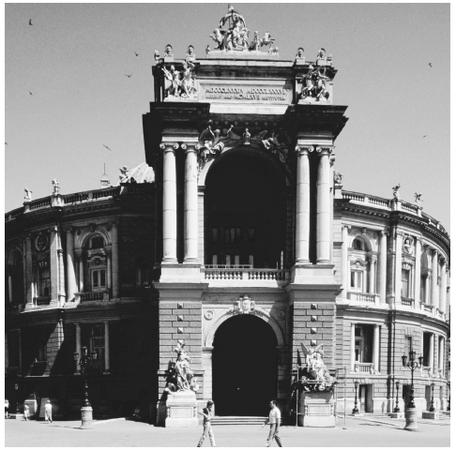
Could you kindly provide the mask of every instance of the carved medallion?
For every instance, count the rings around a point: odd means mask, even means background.
[[[44,232],[41,232],[36,236],[35,241],[35,247],[38,252],[41,252],[47,250],[49,245],[49,238],[48,234]]]
[[[233,313],[238,314],[248,314],[252,313],[255,309],[255,303],[249,296],[245,295],[241,297],[233,304]]]
[[[213,319],[213,315],[214,315],[213,311],[209,310],[207,311],[205,311],[204,316],[206,320],[211,320]]]

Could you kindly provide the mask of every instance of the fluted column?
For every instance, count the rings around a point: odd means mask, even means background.
[[[421,240],[417,238],[415,246],[415,270],[414,289],[414,293],[415,305],[418,305],[420,301],[421,291]]]
[[[380,247],[379,270],[379,286],[380,302],[386,302],[386,297],[387,275],[387,235],[385,231],[381,231],[380,238]]]
[[[66,249],[67,271],[67,275],[66,296],[67,302],[73,299],[75,294],[78,290],[76,280],[75,268],[74,259],[74,238],[72,229],[68,229],[66,232]]]
[[[310,222],[310,177],[309,158],[308,153],[314,149],[310,146],[296,146],[297,156],[297,181],[296,204],[296,263],[309,263],[309,244]]]
[[[196,262],[198,258],[198,187],[197,183],[198,173],[198,166],[196,150],[195,146],[183,144],[182,147],[185,151],[186,155],[185,164],[185,181],[184,204],[184,262]]]
[[[316,149],[320,156],[318,165],[317,184],[317,228],[316,232],[317,238],[317,263],[330,263],[330,177],[330,165],[329,158],[331,151],[331,147],[317,147]]]
[[[78,323],[74,323],[75,329],[75,351],[80,357],[81,355],[81,333],[80,324]],[[76,373],[80,373],[81,368],[79,363],[80,359],[79,357],[76,363]]]
[[[179,146],[176,144],[161,144],[160,148],[164,151],[163,162],[163,263],[177,263],[177,201],[176,178],[176,166],[175,151]]]
[[[447,275],[446,268],[447,266],[445,261],[444,261],[441,267],[441,272],[440,293],[440,304],[439,308],[441,312],[446,312],[446,303],[447,281]]]
[[[395,300],[396,304],[401,304],[402,267],[402,252],[403,236],[400,232],[396,232],[395,259],[396,264],[395,267]]]
[[[342,225],[342,246],[341,267],[341,271],[343,295],[347,298],[348,284],[348,275],[349,277],[348,270],[348,231],[349,227],[346,225]]]
[[[112,278],[112,298],[119,298],[119,279],[118,274],[119,276],[118,241],[118,230],[116,222],[112,223],[111,236],[112,247],[111,254]]]
[[[431,302],[432,306],[436,308],[437,307],[439,306],[438,289],[438,282],[437,284],[438,276],[438,255],[436,250],[434,250],[432,256],[432,297]]]
[[[105,320],[104,323],[104,373],[109,375],[110,371],[110,352],[109,331],[109,321]]]
[[[373,338],[373,346],[372,359],[374,370],[376,373],[379,369],[379,346],[380,340],[379,325],[375,323],[374,327]]]

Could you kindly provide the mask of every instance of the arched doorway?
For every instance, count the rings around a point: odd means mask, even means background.
[[[240,315],[231,318],[224,322],[216,331],[213,344],[212,363],[213,398],[215,402],[216,414],[221,416],[226,415],[253,416],[266,414],[269,400],[276,397],[277,391],[277,339],[271,326],[261,319],[252,315]]]

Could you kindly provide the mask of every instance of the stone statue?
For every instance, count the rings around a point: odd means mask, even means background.
[[[58,181],[59,180],[53,179],[51,180],[52,188],[53,190],[52,195],[56,195],[60,194],[60,185]]]
[[[169,71],[164,67],[162,67],[162,71],[164,72],[165,76],[169,82],[168,86],[165,90],[166,97],[171,96],[179,96],[179,90],[181,83],[179,70],[178,72],[172,64]]]
[[[419,193],[415,192],[414,194],[414,198],[415,204],[420,205],[421,205],[422,201],[422,193]]]
[[[24,193],[25,191],[24,197],[24,201],[26,202],[30,202],[32,199],[32,191],[26,188],[24,188]]]
[[[325,49],[321,47],[317,54],[316,61],[316,63],[317,65],[322,62],[326,63],[327,59],[327,54]]]
[[[225,47],[225,39],[224,32],[218,28],[216,28],[210,36],[216,43],[217,45],[216,49],[224,49]]]
[[[165,47],[164,54],[164,56],[168,58],[172,58],[174,57],[173,52],[173,48],[171,44],[167,44]]]
[[[212,121],[209,121],[207,128],[202,131],[199,137],[199,155],[200,167],[204,165],[207,161],[213,158],[222,152],[224,145],[221,134],[220,129],[212,130]]]
[[[251,141],[251,133],[250,133],[248,128],[245,128],[245,130],[243,134],[243,137],[244,145],[250,145]]]
[[[240,22],[243,27],[245,27],[246,23],[244,17],[236,11],[235,11],[233,6],[229,4],[227,14],[221,18],[219,24],[219,28],[221,28],[225,26],[226,25],[228,29],[234,28],[236,24],[236,22]]]
[[[160,52],[157,50],[155,50],[154,53],[154,59],[157,63],[160,59]]]
[[[297,51],[297,53],[295,58],[295,62],[302,62],[302,60],[305,60],[304,48],[303,47],[299,47]]]
[[[325,70],[322,71],[312,65],[309,65],[308,70],[301,82],[301,88],[300,99],[313,98],[315,101],[326,100],[329,98],[330,94],[326,87],[326,80],[328,79],[325,75]]]
[[[330,390],[335,384],[333,379],[325,365],[323,359],[324,354],[323,349],[323,344],[322,344],[310,349],[301,343],[301,347],[305,358],[305,368],[301,380],[305,390],[309,391],[312,390],[317,390],[321,391]]]
[[[129,172],[127,167],[126,166],[122,166],[119,170],[120,171],[119,180],[120,183],[124,183],[128,181],[129,177]]]
[[[270,46],[276,41],[274,40],[276,39],[272,38],[271,33],[267,32],[266,31],[264,35],[260,40],[260,48]]]
[[[180,83],[180,95],[186,97],[192,97],[196,92],[195,82],[193,78],[193,73],[194,65],[191,60],[188,60],[183,63],[182,79]]]
[[[334,172],[334,183],[337,185],[342,185],[343,177],[343,175],[339,172]]]
[[[400,187],[400,183],[398,183],[395,187],[394,185],[392,189],[393,191],[393,196],[394,200],[399,200],[399,193]]]
[[[176,348],[174,350],[177,354],[177,358],[174,367],[175,370],[177,387],[179,391],[188,390],[192,390],[196,392],[198,389],[196,382],[193,377],[193,373],[190,367],[190,358],[185,350],[185,344],[183,340],[178,340]]]
[[[187,62],[192,61],[193,61],[197,58],[196,57],[194,49],[194,46],[190,44],[187,49],[187,53],[186,58],[185,58]]]

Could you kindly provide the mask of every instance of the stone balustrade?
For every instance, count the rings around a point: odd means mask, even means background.
[[[102,291],[90,292],[80,292],[75,294],[75,300],[80,302],[99,301],[105,301],[109,300],[109,292],[106,290]]]
[[[373,374],[374,372],[374,363],[370,362],[355,362],[354,369],[355,373],[369,374]]]
[[[284,269],[254,268],[248,265],[231,266],[215,265],[209,265],[211,266],[206,266],[201,270],[203,271],[205,280],[228,281],[269,281],[285,283],[289,281],[289,271]]]
[[[361,292],[353,291],[349,291],[348,293],[347,291],[347,296],[348,300],[350,300],[358,302],[367,303],[378,304],[379,302],[379,296],[378,294],[374,294]]]

